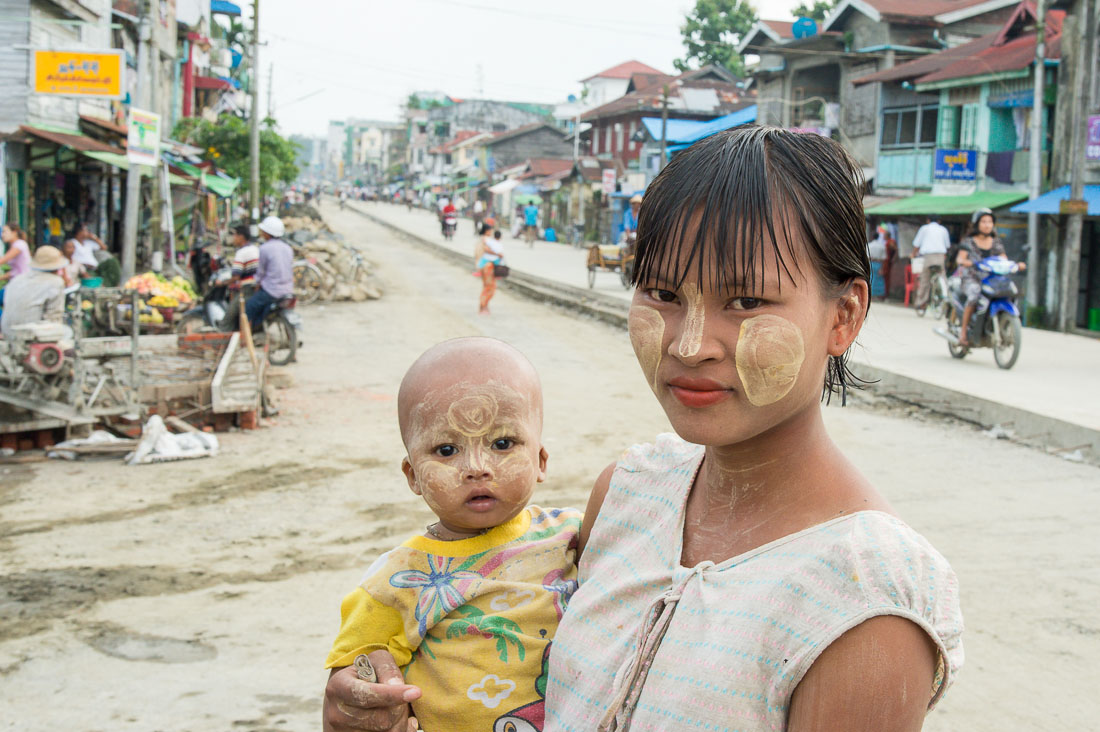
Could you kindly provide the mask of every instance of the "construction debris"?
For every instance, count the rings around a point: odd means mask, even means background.
[[[323,221],[309,217],[291,217],[283,220],[288,232],[286,239],[297,248],[297,257],[312,266],[312,271],[302,273],[303,264],[295,263],[295,288],[311,295],[304,298],[308,301],[318,299],[328,301],[350,300],[360,302],[382,298],[383,291],[380,280],[373,272],[374,266],[362,257],[358,250],[350,246],[337,234],[333,233]]]

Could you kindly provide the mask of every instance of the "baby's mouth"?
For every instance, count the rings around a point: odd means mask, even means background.
[[[497,504],[498,501],[490,492],[478,490],[471,493],[463,504],[470,510],[476,512],[486,512],[492,510]]]

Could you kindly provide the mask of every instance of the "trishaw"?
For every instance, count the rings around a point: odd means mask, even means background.
[[[632,243],[620,245],[613,244],[609,245],[596,244],[589,248],[587,262],[587,275],[589,288],[594,288],[597,270],[618,273],[623,287],[628,290],[631,286],[631,279],[634,262],[634,250]]]

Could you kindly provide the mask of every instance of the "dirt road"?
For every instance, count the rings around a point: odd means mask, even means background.
[[[326,675],[320,666],[338,622],[338,603],[375,556],[430,521],[430,513],[408,490],[397,466],[403,454],[395,422],[395,391],[404,368],[428,345],[448,337],[483,333],[509,340],[528,354],[544,376],[549,479],[535,495],[541,505],[583,505],[592,478],[626,446],[667,429],[622,332],[499,292],[490,319],[475,315],[479,282],[470,274],[433,258],[350,212],[327,211],[334,225],[362,247],[389,286],[382,301],[304,308],[306,345],[291,370],[294,386],[280,392],[282,414],[257,433],[227,435],[217,459],[131,468],[112,462],[52,463],[0,470],[0,730],[314,730],[319,728],[320,693]],[[926,724],[927,730],[1086,729],[1097,725],[1095,658],[1100,657],[1100,585],[1094,517],[1100,514],[1100,471],[989,438],[967,427],[871,403],[827,412],[833,434],[908,520],[950,558],[962,580],[968,662],[958,683]]]

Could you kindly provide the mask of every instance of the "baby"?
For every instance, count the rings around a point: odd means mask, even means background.
[[[341,602],[342,626],[326,662],[326,669],[352,665],[358,655],[386,649],[404,669],[405,682],[422,688],[423,696],[412,704],[416,719],[427,732],[542,730],[548,648],[576,583],[575,550],[582,514],[574,509],[545,509],[527,505],[536,483],[544,481],[548,453],[541,443],[542,399],[540,381],[531,363],[513,347],[489,338],[462,338],[436,345],[420,357],[404,376],[398,396],[399,429],[408,454],[401,466],[412,492],[421,496],[439,520],[375,561],[360,584]]]

